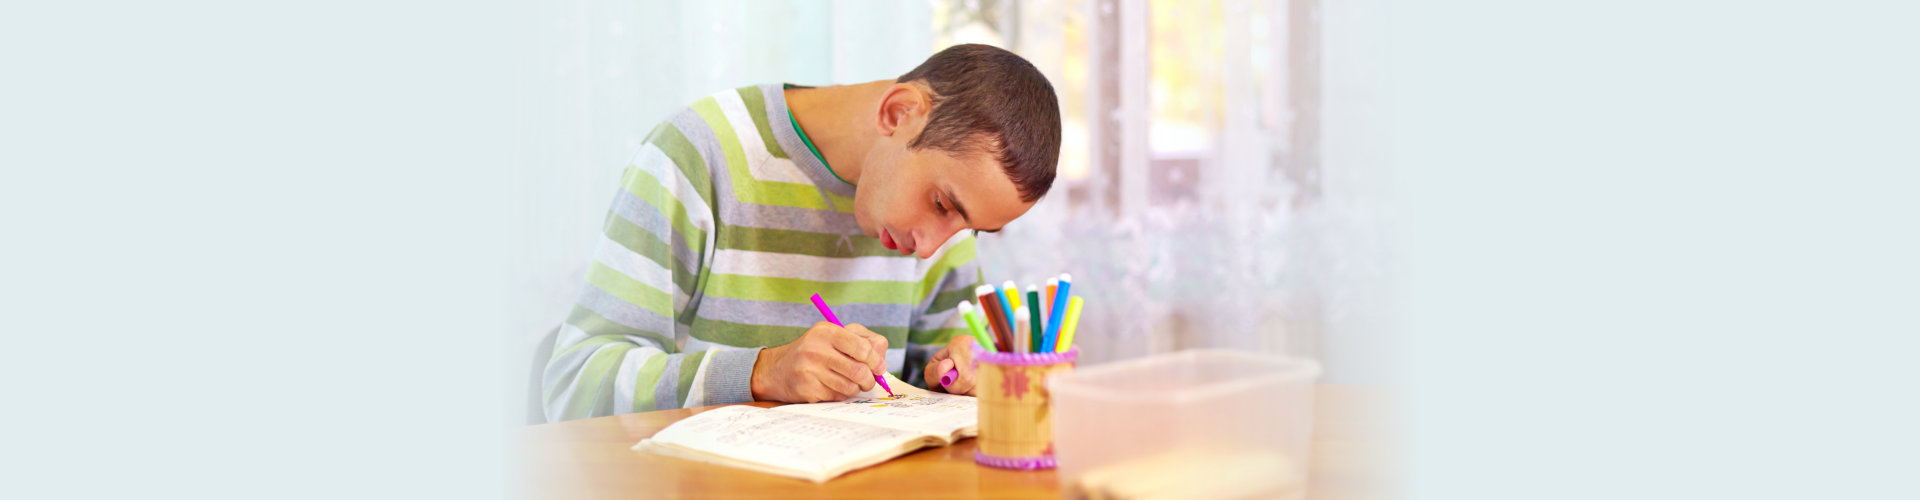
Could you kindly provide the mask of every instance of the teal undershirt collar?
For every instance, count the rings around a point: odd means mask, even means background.
[[[806,134],[797,123],[797,120],[789,110],[789,118],[795,131],[814,156],[819,159],[822,165],[827,167],[830,173],[838,180],[851,186],[854,184],[838,176],[827,162],[824,157]]]

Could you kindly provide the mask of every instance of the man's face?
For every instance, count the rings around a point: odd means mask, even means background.
[[[1034,204],[1021,201],[1015,186],[995,159],[988,153],[980,152],[958,155],[928,148],[916,150],[906,147],[926,121],[922,113],[903,124],[898,133],[883,138],[867,155],[860,184],[856,188],[854,213],[862,230],[892,249],[926,259],[957,232],[964,229],[996,231],[1025,213]]]

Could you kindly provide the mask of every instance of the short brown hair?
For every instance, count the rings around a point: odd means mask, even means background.
[[[993,155],[1016,186],[1023,202],[1034,202],[1046,194],[1054,181],[1061,140],[1060,108],[1053,87],[1033,65],[1014,53],[990,45],[964,44],[944,49],[898,79],[896,83],[923,82],[931,92],[933,104],[926,127],[908,146],[915,149],[928,148],[957,154],[985,152]]]

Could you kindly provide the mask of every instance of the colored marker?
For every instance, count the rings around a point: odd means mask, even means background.
[[[1031,352],[1029,349],[1029,335],[1030,314],[1028,309],[1018,309],[1015,315],[1016,319],[1014,346],[1014,352],[1019,353],[1026,353]]]
[[[979,293],[978,297],[989,326],[995,336],[998,348],[1003,351],[1011,349],[1011,326],[1012,318],[1010,314],[1005,312],[999,293],[990,285],[982,285],[976,289]]]
[[[977,316],[979,310],[970,302],[962,301],[959,305],[959,312],[967,323],[971,333],[981,348],[988,352],[996,352],[993,339],[989,337],[984,328],[982,320]]]
[[[811,299],[825,319],[837,326],[845,327],[837,318],[818,293],[812,295]],[[874,376],[876,382],[885,389],[890,397],[894,395],[882,375],[876,374]]]
[[[1026,294],[1026,309],[1030,311],[1031,322],[1029,334],[1031,345],[1031,352],[1047,352],[1044,348],[1044,333],[1043,322],[1039,320],[1042,316],[1039,292],[1035,286],[1030,285]]]
[[[1071,275],[1063,273],[1058,280],[1058,292],[1052,304],[1052,309],[1049,314],[1049,320],[1044,334],[1047,343],[1046,347],[1051,350],[1058,347],[1057,341],[1059,337],[1062,320],[1071,294]]]
[[[1050,324],[1051,319],[1054,314],[1054,303],[1059,280],[1056,278],[1048,278],[1044,291],[1044,301],[1042,304],[1042,312],[1046,314],[1042,321],[1043,326]]]
[[[1019,309],[1017,297],[1017,286],[1010,280],[997,290],[1003,308],[1003,312],[1008,320],[1008,326],[1013,326],[1014,315],[1014,311]],[[1009,337],[1015,336],[1012,331],[1009,331]]]
[[[1060,334],[1059,347],[1063,352],[1072,348],[1072,344],[1077,325],[1077,320],[1080,314],[1082,303],[1082,297],[1072,297],[1069,305],[1065,314],[1064,326],[1063,326]]]
[[[978,319],[973,316],[974,309],[970,302],[962,301],[957,306],[958,312],[967,323],[971,334],[979,347],[987,352],[994,352],[991,343],[987,338]],[[942,387],[950,386],[958,377],[957,367],[951,369],[941,377],[940,382]]]

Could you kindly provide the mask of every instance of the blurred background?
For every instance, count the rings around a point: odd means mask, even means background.
[[[1817,2],[1456,0],[879,2],[343,0],[320,2],[0,2],[0,274],[0,380],[11,400],[0,421],[1,498],[120,497],[184,490],[203,498],[504,497],[534,344],[571,301],[619,169],[647,130],[670,110],[712,91],[768,81],[820,85],[892,78],[947,43],[998,43],[1035,61],[1063,94],[1068,128],[1061,183],[1032,214],[980,243],[990,281],[1072,272],[1093,298],[1082,328],[1090,362],[1198,346],[1227,346],[1321,358],[1329,382],[1394,383],[1408,498],[1920,498],[1920,405],[1911,395],[1920,353],[1920,195],[1920,74],[1911,63],[1920,4],[1871,0]]]
[[[541,23],[556,55],[537,107],[541,156],[514,173],[525,197],[523,258],[516,259],[514,352],[532,353],[543,334],[565,315],[582,281],[592,242],[621,168],[654,124],[679,107],[715,91],[764,82],[828,85],[896,78],[947,45],[981,42],[1018,52],[1046,74],[1062,98],[1064,138],[1056,186],[1032,211],[1000,233],[979,235],[987,282],[1037,283],[1060,272],[1070,272],[1088,303],[1079,333],[1086,362],[1095,363],[1198,347],[1229,347],[1323,359],[1327,382],[1383,383],[1389,375],[1382,306],[1375,133],[1377,53],[1364,44],[1363,4],[1302,0],[1035,0],[630,2],[602,0],[557,2]],[[1323,58],[1329,47],[1352,57]]]

